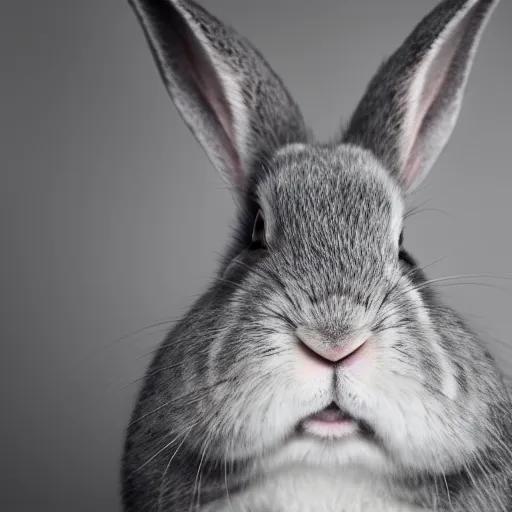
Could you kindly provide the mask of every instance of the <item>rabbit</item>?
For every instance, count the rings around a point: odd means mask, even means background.
[[[149,366],[126,433],[121,472],[124,511],[275,512],[439,511],[452,512],[512,511],[512,402],[501,372],[488,349],[458,314],[445,306],[415,258],[404,248],[403,223],[406,201],[433,166],[454,130],[477,47],[499,0],[444,0],[431,10],[392,55],[379,66],[345,127],[328,142],[316,142],[299,108],[275,71],[248,40],[192,0],[129,0],[174,105],[215,168],[230,187],[236,206],[236,232],[220,262],[214,281],[167,335]]]

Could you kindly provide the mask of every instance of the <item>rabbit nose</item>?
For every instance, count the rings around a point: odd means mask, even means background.
[[[369,333],[365,332],[351,336],[339,343],[334,344],[326,338],[327,337],[318,331],[304,327],[298,327],[296,330],[296,335],[302,344],[316,355],[328,362],[335,363],[346,360],[362,347],[366,343]]]

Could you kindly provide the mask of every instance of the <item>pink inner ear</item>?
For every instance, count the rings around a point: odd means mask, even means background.
[[[200,83],[201,91],[214,112],[218,121],[231,143],[234,143],[233,117],[232,113],[228,105],[222,86],[218,77],[213,77],[207,74]]]
[[[234,116],[221,80],[216,70],[210,55],[198,45],[193,42],[186,49],[191,65],[189,70],[204,101],[210,108],[219,126],[218,129],[224,133],[223,142],[217,150],[222,154],[228,168],[226,172],[231,183],[241,190],[243,188],[245,175],[240,155],[238,151],[235,131]]]
[[[425,157],[423,153],[425,146],[422,140],[430,135],[426,131],[425,122],[431,108],[443,90],[453,62],[454,57],[464,34],[466,23],[458,24],[458,29],[436,47],[429,52],[425,59],[426,60],[413,75],[410,88],[421,88],[418,97],[418,104],[409,106],[414,116],[412,123],[408,128],[412,132],[408,135],[409,143],[409,148],[405,156],[404,174],[406,182],[410,184],[421,171],[421,164]]]
[[[406,164],[405,171],[405,176],[407,185],[411,184],[414,179],[418,174],[419,169],[422,162],[422,156],[420,151],[413,150]]]
[[[241,187],[244,182],[244,174],[240,157],[236,149],[237,145],[236,136],[234,126],[234,116],[229,106],[226,98],[224,92],[220,90],[222,86],[214,83],[212,85],[204,84],[203,94],[207,97],[210,104],[215,114],[218,121],[225,133],[229,142],[228,147],[223,148],[227,154],[232,167],[231,171],[234,179],[238,187]]]
[[[442,56],[442,62],[434,62],[430,69],[427,71],[420,96],[411,136],[411,144],[404,170],[406,181],[409,185],[415,179],[420,169],[423,158],[423,150],[421,133],[425,119],[429,111],[441,90],[448,72],[451,59],[448,61],[447,56]]]

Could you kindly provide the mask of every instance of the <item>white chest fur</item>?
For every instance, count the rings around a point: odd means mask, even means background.
[[[291,469],[269,476],[266,480],[237,495],[228,497],[222,501],[204,508],[200,512],[430,512],[426,509],[398,502],[393,499],[384,481],[361,472],[352,470],[341,474],[336,474],[331,471],[306,469]]]

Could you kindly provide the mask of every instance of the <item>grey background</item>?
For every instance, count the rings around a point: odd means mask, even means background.
[[[130,409],[150,351],[162,339],[166,325],[150,328],[115,343],[116,339],[146,326],[178,317],[206,286],[229,234],[233,208],[230,195],[169,101],[140,29],[126,1],[10,1],[0,3],[0,107],[1,175],[0,195],[1,366],[2,392],[0,501],[3,512],[118,511],[118,461]],[[431,277],[480,272],[510,275],[512,248],[510,229],[512,209],[510,161],[512,105],[510,98],[512,74],[512,2],[502,1],[484,36],[475,63],[459,123],[449,145],[411,206],[431,200],[407,220],[406,243],[423,265],[445,258],[429,268]],[[254,41],[286,82],[321,139],[331,135],[342,117],[347,118],[380,60],[391,53],[436,0],[348,0],[286,1],[204,0],[204,5]],[[512,344],[509,340],[511,293],[492,285],[512,287],[505,279],[464,279],[464,285],[439,288],[485,335],[504,370],[512,373]]]

